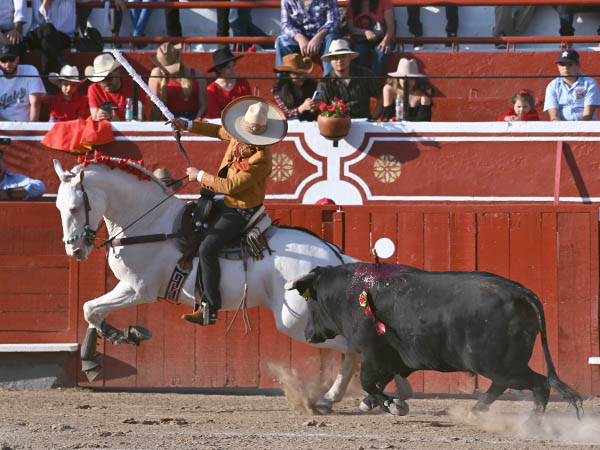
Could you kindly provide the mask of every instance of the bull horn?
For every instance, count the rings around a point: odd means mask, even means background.
[[[295,288],[296,288],[297,283],[313,277],[315,273],[311,272],[300,277],[294,280],[292,280],[288,282],[283,287],[287,290],[291,290]]]

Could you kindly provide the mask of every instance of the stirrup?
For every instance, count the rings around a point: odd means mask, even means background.
[[[218,319],[217,315],[217,311],[211,311],[211,308],[208,303],[204,303],[202,304],[203,308],[203,319],[202,326],[212,325],[215,324]]]

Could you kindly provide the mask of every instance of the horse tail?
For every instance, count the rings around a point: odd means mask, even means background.
[[[308,229],[301,227],[281,225],[277,225],[278,228],[286,229],[290,229],[300,231],[308,234],[314,237],[329,247],[337,258],[338,258],[341,264],[344,264],[345,262],[342,256],[346,254],[336,245],[322,238],[312,231]]]

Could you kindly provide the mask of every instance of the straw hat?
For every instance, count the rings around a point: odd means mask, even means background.
[[[359,54],[350,49],[349,45],[347,41],[343,39],[332,40],[327,53],[320,58],[324,61],[328,61],[332,56],[339,55],[348,54],[352,55],[352,59],[356,58]]]
[[[107,53],[99,54],[93,61],[93,66],[87,66],[85,69],[85,76],[92,82],[99,82],[105,79],[107,76],[121,65],[112,55]]]
[[[415,59],[409,59],[403,58],[399,61],[396,72],[388,73],[388,76],[395,77],[426,77],[422,74],[418,71],[417,63]]]
[[[207,70],[210,72],[215,72],[216,67],[222,66],[226,64],[231,61],[234,61],[242,57],[242,55],[234,56],[229,47],[227,46],[219,49],[212,53],[213,59],[213,66]]]
[[[227,105],[223,111],[221,120],[224,128],[233,138],[251,145],[263,146],[273,144],[282,140],[287,135],[287,120],[284,114],[275,104],[260,97],[254,96],[242,96]]]
[[[282,65],[278,66],[273,69],[274,72],[289,72],[301,74],[307,74],[311,72],[313,67],[312,61],[310,57],[303,57],[297,53],[292,53],[284,56],[282,61]]]
[[[180,71],[181,65],[181,44],[174,45],[168,41],[158,46],[156,55],[152,55],[151,58],[156,66],[157,66],[164,72],[166,72],[172,75],[176,74]]]
[[[61,69],[59,74],[54,72],[50,72],[48,76],[49,81],[55,85],[60,86],[60,80],[68,81],[74,83],[81,83],[83,80],[79,76],[78,68],[76,66],[64,65]]]
[[[170,188],[177,190],[182,186],[181,180],[175,181],[172,176],[168,169],[164,168],[158,168],[152,173]]]

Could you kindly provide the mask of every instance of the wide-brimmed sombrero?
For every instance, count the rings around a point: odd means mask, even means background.
[[[287,120],[284,113],[272,101],[256,96],[243,96],[229,103],[223,110],[221,119],[223,127],[234,138],[248,144],[260,146],[271,145],[280,141],[287,135]]]

